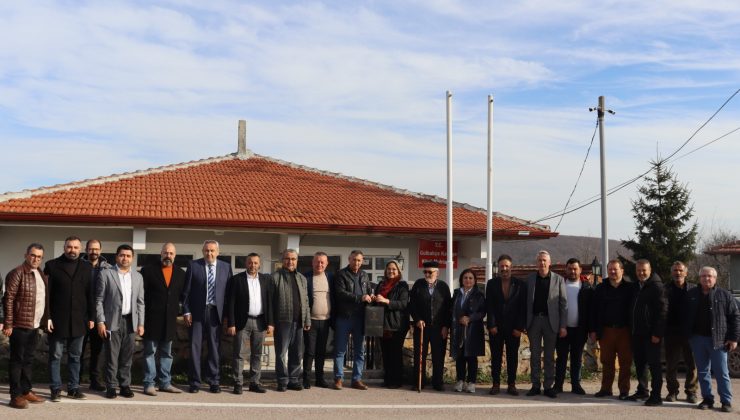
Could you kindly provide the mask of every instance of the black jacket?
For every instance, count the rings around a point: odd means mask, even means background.
[[[407,331],[409,326],[409,316],[408,311],[409,295],[409,291],[407,282],[400,280],[391,290],[386,297],[390,302],[386,305],[379,305],[385,307],[384,316],[384,330],[389,331]],[[376,296],[386,280],[384,279],[375,287]]]
[[[713,344],[715,348],[719,348],[724,347],[725,341],[731,341],[738,342],[740,339],[740,313],[737,302],[730,292],[722,288],[715,286],[710,292],[710,304],[712,328],[712,334]],[[702,287],[696,287],[687,292],[687,300],[688,304],[684,320],[684,333],[687,337],[692,335],[693,328],[697,318],[697,313],[700,303],[702,291]]]
[[[684,325],[685,313],[688,304],[687,299],[688,292],[697,286],[696,285],[685,281],[683,287],[679,288],[674,281],[671,281],[664,286],[665,293],[668,303],[668,310],[666,324],[666,335],[675,336],[682,336],[684,333]]]
[[[590,316],[592,312],[592,307],[595,288],[589,283],[581,280],[581,287],[578,296],[578,327],[582,328],[588,332],[591,323]],[[568,280],[566,280],[566,286],[567,284]]]
[[[249,302],[251,298],[249,292],[247,275],[246,271],[230,277],[226,288],[225,315],[228,327],[236,327],[237,331],[244,328],[248,320]],[[272,306],[274,289],[271,274],[262,273],[257,273],[259,278],[262,309],[266,324],[275,326],[274,313]]]
[[[161,264],[147,266],[142,268],[141,272],[143,279],[145,309],[144,338],[159,341],[170,341],[176,339],[176,320],[180,310],[180,303],[182,302],[185,283],[185,272],[179,267],[172,265],[172,276],[168,287],[165,281]]]
[[[89,263],[79,258],[74,263],[74,268],[71,275],[62,267],[69,261],[63,255],[47,262],[43,272],[48,276],[49,316],[53,323],[54,330],[52,334],[56,337],[61,338],[77,337],[85,335],[88,330],[88,321],[95,320],[95,306],[92,300],[92,294],[90,290],[92,267]]]
[[[632,335],[663,337],[665,334],[665,329],[668,305],[661,279],[657,274],[652,273],[641,288],[639,281],[634,282],[634,293],[631,318],[632,322]]]
[[[410,291],[409,312],[413,321],[423,320],[427,327],[450,327],[452,318],[452,301],[449,287],[443,280],[437,280],[434,290],[430,297],[426,280],[422,278],[417,280]]]
[[[463,294],[460,288],[456,289],[453,294],[452,301],[453,312],[452,321],[450,351],[450,356],[455,359],[462,357],[485,356],[485,332],[483,319],[486,315],[486,306],[485,297],[482,291],[476,285],[471,290],[466,300],[461,304]],[[469,316],[469,322],[466,327],[459,323],[459,319],[464,316]],[[461,354],[460,349],[464,343],[464,354]]]
[[[354,289],[354,282],[348,266],[336,272],[334,279],[334,306],[332,310],[333,314],[337,317],[350,318],[359,313],[363,315],[364,304],[361,299],[361,295],[356,295]],[[361,270],[357,273],[360,277],[360,284],[362,295],[371,295],[371,286],[369,274]]]
[[[496,277],[488,281],[486,289],[487,329],[497,327],[500,332],[505,332],[509,333],[515,329],[520,331],[524,331],[526,327],[526,310],[527,286],[525,282],[512,276],[508,300],[504,299],[502,288],[502,282],[500,277]]]
[[[588,331],[596,333],[598,338],[602,338],[604,327],[615,327],[615,325],[607,325],[607,310],[614,309],[618,310],[617,317],[623,320],[622,328],[628,328],[631,324],[631,307],[634,285],[628,278],[624,277],[617,288],[611,286],[609,279],[605,278],[602,282],[595,287],[590,308],[590,320]]]

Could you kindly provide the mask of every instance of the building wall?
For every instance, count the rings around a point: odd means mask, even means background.
[[[740,291],[740,255],[732,255],[730,261],[730,287],[732,290],[736,290]]]

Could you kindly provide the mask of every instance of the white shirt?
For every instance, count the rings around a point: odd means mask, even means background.
[[[578,308],[578,296],[580,289],[582,285],[580,281],[574,281],[566,280],[567,313],[567,326],[572,328],[578,326],[578,319],[579,315]]]
[[[131,271],[125,272],[125,273],[121,271],[120,267],[116,266],[118,276],[122,293],[122,298],[121,315],[123,316],[131,314],[132,283]]]
[[[252,277],[247,272],[247,277],[249,296],[249,304],[248,315],[251,317],[256,317],[262,314],[261,291],[259,279],[259,275]]]
[[[38,328],[45,309],[45,296],[46,292],[44,283],[42,277],[37,269],[33,269],[32,271],[34,275],[36,283],[36,293],[34,319],[33,324],[34,328]]]

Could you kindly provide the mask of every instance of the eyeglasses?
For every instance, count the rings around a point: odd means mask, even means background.
[[[434,273],[436,271],[430,270],[424,270],[423,272],[425,275]]]

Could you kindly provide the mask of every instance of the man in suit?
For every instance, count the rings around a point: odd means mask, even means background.
[[[555,361],[554,356],[557,337],[565,338],[567,334],[566,324],[567,320],[567,301],[564,278],[550,270],[551,260],[550,254],[546,251],[540,251],[537,255],[537,271],[529,275],[527,279],[527,333],[530,342],[531,358],[531,389],[527,392],[527,396],[539,395],[541,391],[541,380],[543,344],[544,344],[544,394],[551,398],[557,398],[557,393],[554,388],[555,376]]]
[[[90,288],[92,269],[90,264],[80,258],[81,240],[74,235],[65,239],[63,255],[47,262],[43,272],[48,276],[49,310],[49,319],[46,326],[49,336],[49,362],[51,402],[61,402],[61,360],[66,346],[68,357],[67,362],[68,378],[67,389],[69,398],[78,399],[87,399],[79,389],[80,364],[83,340],[88,329],[93,328],[94,310]]]
[[[261,359],[265,334],[274,332],[274,324],[272,306],[272,277],[268,274],[259,272],[261,264],[260,255],[251,252],[247,257],[247,271],[237,274],[230,278],[227,285],[225,319],[227,327],[227,335],[235,337],[232,350],[232,363],[234,378],[233,394],[242,395],[244,362],[242,355],[245,341],[249,341],[250,349],[250,362],[249,391],[259,393],[267,392],[260,382],[261,376]]]
[[[135,335],[144,336],[145,308],[143,281],[142,276],[133,267],[134,250],[129,244],[121,244],[116,251],[116,267],[101,271],[96,290],[96,316],[98,335],[108,341],[105,347],[106,359],[106,398],[116,398],[116,387],[120,386],[120,395],[131,399],[134,395],[130,387],[131,381],[131,368],[134,349]]]
[[[89,365],[88,369],[89,373],[90,384],[89,389],[95,391],[105,391],[104,380],[103,366],[104,357],[100,358],[104,342],[99,336],[94,325],[88,330],[83,342],[81,354],[84,360],[85,349],[89,343],[90,350]],[[102,250],[101,242],[97,239],[89,239],[86,244],[85,252],[86,256],[81,258],[89,262],[92,268],[92,273],[90,277],[90,292],[91,296],[90,301],[94,303],[95,295],[95,289],[100,271],[112,267],[101,254]],[[80,365],[80,377],[82,377],[83,367],[82,359]]]
[[[521,336],[526,324],[526,282],[511,276],[512,259],[509,255],[503,254],[498,259],[498,276],[488,281],[486,289],[487,323],[491,359],[492,387],[488,394],[497,395],[500,391],[500,379],[504,345],[506,348],[507,376],[507,394],[515,396],[520,395],[515,385],[517,372]]]
[[[208,348],[208,361],[204,379],[209,383],[209,390],[213,393],[220,393],[220,355],[221,321],[223,317],[226,286],[228,279],[232,277],[232,269],[230,264],[218,260],[219,250],[219,243],[214,240],[206,240],[203,245],[203,258],[190,262],[185,276],[185,296],[183,300],[184,321],[189,328],[190,347],[189,392],[198,393],[201,383],[201,365],[202,343],[205,338]]]
[[[145,308],[144,362],[144,395],[156,396],[155,377],[161,392],[180,393],[180,390],[172,386],[170,372],[173,360],[172,351],[172,343],[176,336],[176,321],[179,311],[185,284],[185,272],[174,264],[176,253],[176,248],[174,244],[168,242],[163,245],[160,255],[160,263],[142,268],[141,272],[144,284]],[[160,368],[157,372],[155,356],[158,352]]]
[[[342,389],[344,360],[350,333],[352,335],[354,359],[351,386],[356,389],[366,390],[367,386],[362,382],[362,373],[364,365],[364,315],[365,305],[372,302],[371,294],[370,277],[366,272],[361,269],[364,258],[363,253],[358,250],[354,250],[350,253],[348,266],[340,270],[336,273],[334,281],[335,303],[335,352],[334,369],[335,389]]]
[[[300,391],[304,388],[300,382],[303,347],[303,332],[311,329],[310,313],[307,292],[307,283],[305,277],[297,271],[298,253],[292,249],[286,249],[283,253],[283,268],[273,273],[274,301],[273,307],[275,324],[276,373],[278,385],[277,391],[284,392],[288,389]]]
[[[325,271],[328,266],[328,256],[325,252],[319,251],[314,254],[312,265],[313,270],[305,275],[307,280],[308,296],[311,315],[311,329],[304,332],[304,342],[305,346],[303,364],[303,387],[307,389],[311,387],[310,378],[312,367],[315,360],[315,386],[328,389],[329,385],[324,378],[324,367],[328,338],[332,323],[332,313],[334,298],[333,292],[334,288],[333,282],[334,278],[332,274]]]

